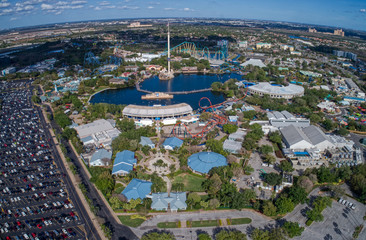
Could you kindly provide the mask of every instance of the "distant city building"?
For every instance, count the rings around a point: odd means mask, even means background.
[[[301,52],[297,51],[291,51],[290,54],[293,55],[301,56],[303,54]]]
[[[280,98],[291,99],[294,97],[299,96],[303,96],[304,94],[304,87],[293,84],[289,84],[288,86],[282,86],[271,84],[267,82],[261,82],[257,84],[252,86],[247,87],[250,94],[257,94],[261,96],[266,95],[268,95],[273,98]]]
[[[282,45],[279,47],[283,50],[295,51],[294,50],[294,46],[288,45]]]
[[[335,30],[334,31],[334,35],[343,36],[341,37],[345,36],[345,34],[343,30],[341,29],[337,29]]]
[[[131,28],[140,28],[147,27],[151,27],[152,25],[145,24],[145,25],[140,24],[140,22],[131,22],[133,23],[129,23],[131,24],[126,27]]]
[[[307,30],[311,33],[317,33],[317,30],[314,28],[310,28]]]
[[[348,52],[337,50],[333,50],[333,54],[337,56],[338,57],[342,57],[350,59],[356,61],[357,59],[357,54],[351,53],[353,52]]]
[[[263,48],[268,49],[272,47],[272,44],[270,43],[263,43],[261,42],[256,44],[256,49],[262,49]]]
[[[248,46],[248,42],[246,41],[241,41],[241,43],[240,41],[238,45],[239,47],[240,48],[247,48]]]

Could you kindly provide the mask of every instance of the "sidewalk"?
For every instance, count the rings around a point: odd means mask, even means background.
[[[91,212],[89,205],[86,200],[77,183],[77,181],[74,175],[71,171],[66,160],[64,155],[61,150],[59,143],[54,133],[52,128],[48,129],[50,133],[57,150],[67,171],[67,173],[70,177],[75,187],[76,191],[76,192],[83,203],[87,212],[87,213],[90,217],[92,221],[92,223],[97,231],[100,238],[104,240],[107,240],[101,227],[97,220],[96,216]],[[47,117],[47,115],[44,109],[42,107],[42,112],[44,116],[46,123],[50,123]]]

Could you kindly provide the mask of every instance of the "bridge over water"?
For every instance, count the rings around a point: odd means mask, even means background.
[[[181,95],[194,93],[207,92],[212,90],[212,88],[206,88],[204,89],[193,90],[185,91],[177,91],[169,92],[165,92],[163,93],[174,95]],[[136,90],[140,92],[143,92],[149,94],[153,93],[153,91],[145,90],[146,89],[141,89],[140,85],[137,82],[136,84]]]

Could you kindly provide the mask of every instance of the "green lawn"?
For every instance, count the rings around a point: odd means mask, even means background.
[[[179,175],[174,178],[173,183],[182,183],[184,184],[184,188],[183,191],[201,192],[205,190],[202,187],[202,183],[206,180],[204,177],[194,176],[196,175],[186,174],[185,173]]]
[[[131,216],[129,215],[121,215],[123,216],[118,216],[118,217],[120,220],[122,224],[132,227],[137,227],[141,225],[145,220],[141,218],[139,218],[131,219]]]
[[[218,220],[204,220],[200,221],[192,221],[192,222],[191,226],[194,227],[210,227],[219,226]]]
[[[157,224],[157,227],[162,228],[178,228],[178,223],[176,222],[161,222]]]
[[[233,218],[235,219],[231,219],[231,225],[234,225],[247,224],[251,223],[253,221],[249,218]]]

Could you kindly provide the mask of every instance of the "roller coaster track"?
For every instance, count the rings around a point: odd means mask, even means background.
[[[171,52],[182,53],[188,53],[192,56],[198,58],[202,58],[208,60],[225,60],[227,57],[223,51],[219,50],[216,51],[212,53],[210,51],[207,47],[202,48],[204,49],[199,49],[194,42],[188,42],[186,41],[170,49]],[[167,51],[162,54],[167,55]]]
[[[215,109],[228,102],[228,101],[225,101],[221,103],[214,105],[212,105],[212,103],[209,98],[205,97],[202,97],[199,101],[199,107],[205,112],[209,109],[211,109],[212,115],[212,119],[205,125],[201,131],[195,134],[192,133],[187,126],[183,123],[179,123],[179,122],[175,124],[171,132],[174,136],[178,138],[183,139],[186,137],[185,133],[183,138],[178,135],[180,134],[177,134],[177,128],[181,129],[179,128],[183,125],[185,130],[188,134],[187,135],[188,136],[192,138],[202,138],[216,126],[219,125],[223,125],[227,123],[227,118],[223,116],[221,116],[215,113]],[[236,102],[238,101],[246,98],[248,94],[248,89],[247,87],[244,96],[233,101]],[[202,100],[206,100],[209,102],[209,106],[201,106],[201,102]]]

